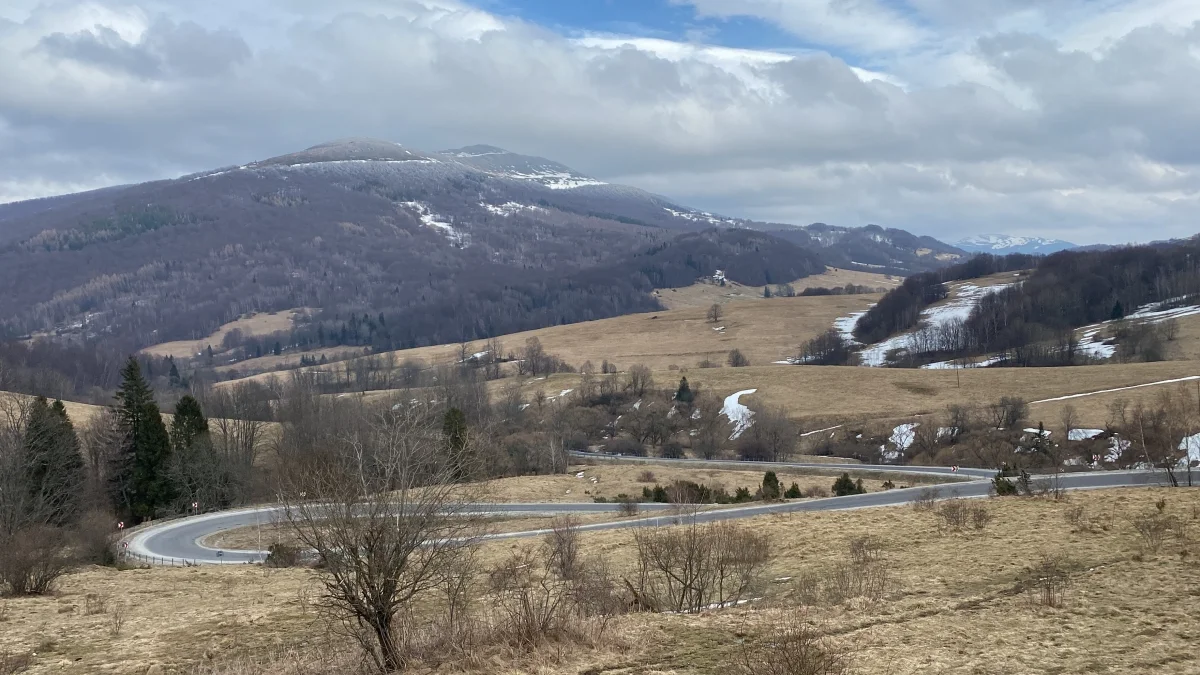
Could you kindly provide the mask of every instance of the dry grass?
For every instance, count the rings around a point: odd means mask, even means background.
[[[774,555],[763,585],[749,596],[760,599],[740,608],[696,615],[631,615],[615,620],[611,629],[624,643],[622,649],[565,646],[524,660],[495,657],[472,668],[475,673],[705,673],[722,671],[738,658],[740,637],[766,635],[779,618],[793,614],[805,579],[826,579],[831,586],[853,561],[850,546],[871,536],[870,565],[883,565],[889,581],[880,601],[852,597],[836,602],[825,598],[808,607],[805,615],[822,637],[853,649],[852,673],[1119,673],[1184,675],[1200,671],[1200,656],[1194,648],[1200,617],[1200,568],[1195,563],[1200,491],[1157,489],[1075,492],[1068,503],[1031,499],[991,500],[995,521],[983,532],[939,533],[935,514],[902,507],[844,512],[771,515],[742,522],[770,540]],[[0,632],[0,653],[35,655],[29,673],[143,673],[154,663],[172,672],[252,673],[317,673],[321,669],[233,669],[251,655],[286,654],[306,643],[309,647],[288,659],[317,662],[315,654],[329,651],[329,632],[312,611],[314,571],[296,569],[267,571],[254,567],[129,570],[88,569],[65,577],[58,597],[3,601],[7,617]],[[1193,522],[1186,541],[1169,532],[1157,554],[1146,551],[1132,522],[1155,512],[1158,499],[1166,498],[1164,513]],[[635,554],[630,531],[582,533],[581,556],[604,555],[616,570],[630,571]],[[1072,584],[1057,608],[1035,602],[1048,553],[1064,563]],[[111,636],[109,615],[83,612],[89,592],[126,603],[127,619],[119,636]],[[1109,530],[1078,531],[1068,522],[1067,511],[1077,506],[1112,517]],[[480,558],[492,562],[539,541],[502,541],[486,544]]]
[[[591,322],[551,327],[501,337],[505,350],[519,351],[529,337],[537,337],[548,352],[577,367],[590,360],[597,367],[606,359],[624,369],[639,363],[657,370],[693,368],[706,358],[724,364],[729,350],[740,348],[753,364],[764,365],[794,356],[802,343],[828,329],[837,318],[865,309],[878,299],[878,295],[761,299],[756,302],[733,303],[727,306],[721,322],[715,326],[706,320],[707,306],[623,316]],[[460,357],[458,345],[442,345],[394,352],[396,363],[411,358],[433,364],[452,363]],[[277,375],[264,373],[249,379],[264,381]],[[243,367],[251,362],[245,362],[235,367]],[[481,349],[482,341],[473,345]]]
[[[652,486],[654,482],[666,486],[676,480],[685,480],[714,486],[721,485],[732,495],[738,487],[748,488],[752,493],[761,486],[764,472],[760,470],[750,471],[687,468],[665,465],[650,465],[655,477],[652,483],[640,481],[638,476],[648,468],[644,465],[616,464],[571,467],[569,474],[552,476],[530,476],[500,479],[488,483],[487,499],[498,502],[542,502],[555,503],[590,502],[599,496],[614,502],[621,493],[640,498],[643,487]],[[829,490],[834,477],[802,472],[783,471],[776,474],[785,489],[793,482],[798,483],[803,493],[818,486]],[[882,480],[864,479],[864,485],[871,491],[881,490]],[[575,478],[580,471],[585,478]]]
[[[1200,362],[1135,363],[1065,368],[967,369],[963,372],[849,367],[772,366],[740,368],[690,369],[685,373],[694,389],[698,386],[723,396],[745,389],[758,389],[756,394],[743,396],[741,402],[750,406],[779,406],[795,419],[814,421],[805,428],[829,426],[828,422],[867,419],[891,420],[944,411],[949,404],[986,405],[1004,396],[1018,396],[1030,401],[1166,380],[1200,374]],[[1107,402],[1119,395],[1088,396],[1067,401],[1076,408],[1084,422],[1101,426],[1107,415]],[[577,386],[578,376],[566,374],[522,383],[527,398],[540,388],[550,394]],[[1057,426],[1057,402],[1031,405],[1031,419],[1044,419],[1049,427]],[[674,387],[681,373],[660,371],[653,373],[659,387]],[[1146,387],[1136,392],[1151,394],[1162,387]],[[501,381],[492,384],[499,389],[509,383]],[[1123,393],[1130,399],[1133,391]]]
[[[228,333],[236,329],[248,336],[266,335],[277,332],[291,330],[295,317],[305,314],[310,310],[302,308],[267,314],[255,314],[243,317],[222,326],[211,335],[199,339],[168,342],[148,347],[142,350],[143,353],[159,357],[171,356],[178,359],[192,358],[210,346],[216,351],[221,351],[222,341]]]

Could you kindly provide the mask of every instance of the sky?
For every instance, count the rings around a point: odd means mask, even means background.
[[[1200,229],[1200,1],[1182,0],[342,0],[3,0],[0,4],[0,203],[169,177],[276,156],[342,137],[378,137],[427,151],[480,143],[554,159],[592,176],[657,192],[690,207],[777,223],[894,226],[952,241],[980,232],[1048,236],[1080,243],[1115,243],[1190,236]]]

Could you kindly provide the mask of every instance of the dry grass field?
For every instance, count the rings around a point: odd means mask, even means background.
[[[780,407],[793,419],[811,422],[805,426],[811,429],[847,421],[866,419],[889,420],[942,412],[951,404],[986,405],[1004,396],[1019,396],[1031,402],[1057,397],[1156,382],[1200,374],[1200,362],[1163,362],[1060,368],[969,369],[960,371],[839,367],[775,366],[656,371],[656,386],[674,388],[681,374],[687,376],[691,385],[724,396],[741,390],[758,389],[755,394],[743,396],[741,402],[751,407],[764,406]],[[1087,396],[1066,401],[1076,408],[1084,425],[1103,426],[1111,399],[1123,396],[1132,400],[1138,395],[1151,395],[1157,386],[1106,395]],[[539,388],[552,395],[577,386],[577,375],[561,374],[542,380],[526,380],[521,386],[528,397]],[[1032,403],[1031,419],[1057,420],[1058,403]],[[498,389],[508,384],[502,381],[493,383]]]
[[[694,367],[706,358],[724,364],[730,349],[741,349],[753,364],[764,365],[794,356],[802,343],[829,329],[836,318],[865,309],[879,299],[878,295],[835,296],[759,299],[755,302],[733,303],[724,306],[724,315],[716,325],[706,320],[708,306],[632,315],[536,330],[504,336],[501,340],[506,351],[519,351],[528,339],[536,337],[548,353],[578,367],[587,360],[598,367],[606,359],[624,369],[639,363],[656,370]],[[442,345],[387,353],[397,364],[407,359],[418,359],[430,364],[453,363],[461,357],[458,345]],[[280,374],[264,373],[247,379],[265,381]],[[471,350],[482,349],[483,342],[472,343]]]
[[[63,400],[63,403],[69,417],[77,427],[87,422],[95,415],[103,411],[104,407],[100,406]],[[6,399],[10,398],[26,400],[33,397],[23,394],[0,391],[0,415],[8,414],[8,410],[11,405]]]
[[[159,357],[171,356],[177,359],[193,358],[211,345],[215,351],[221,351],[224,337],[233,330],[237,330],[248,336],[268,335],[277,332],[290,330],[296,317],[309,312],[306,307],[267,314],[255,314],[240,318],[222,326],[211,335],[193,340],[176,341],[159,344],[143,349],[143,353]]]
[[[935,513],[903,507],[756,517],[741,523],[768,536],[773,556],[748,605],[694,615],[631,614],[614,620],[600,645],[557,644],[522,656],[496,653],[470,668],[470,672],[615,675],[735,672],[743,641],[759,645],[765,632],[804,605],[805,617],[822,636],[851,651],[852,673],[927,674],[1076,673],[1189,675],[1200,671],[1200,564],[1200,491],[1155,488],[1077,492],[1061,503],[1047,499],[981,500],[993,519],[984,529],[953,533],[940,528]],[[0,600],[0,652],[30,659],[29,673],[325,673],[320,663],[344,645],[314,611],[316,571],[235,567],[119,571],[92,567],[66,577],[54,597]],[[846,569],[851,541],[870,534],[880,545],[877,569],[887,583],[881,598],[828,598],[812,590]],[[630,531],[583,533],[583,556],[603,555],[618,575],[630,575],[635,552]],[[1045,556],[1055,556],[1064,584],[1055,608],[1038,603],[1039,564]],[[1139,535],[1134,522],[1156,512],[1158,500],[1177,525],[1158,548]],[[483,565],[537,541],[522,540],[487,543],[479,558]],[[237,666],[250,654],[262,659],[285,658],[273,670]],[[89,595],[106,601],[105,612],[88,615]],[[445,663],[440,672],[469,670]],[[114,631],[118,605],[124,624]]]

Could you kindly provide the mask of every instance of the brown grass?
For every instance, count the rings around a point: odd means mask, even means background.
[[[194,357],[211,345],[215,352],[219,352],[224,338],[229,332],[236,329],[248,336],[266,335],[277,332],[291,330],[295,317],[311,311],[305,308],[301,308],[266,314],[254,314],[240,318],[222,326],[212,334],[198,339],[168,342],[144,348],[143,353],[159,357],[171,356],[178,359]]]
[[[626,645],[620,650],[568,646],[524,662],[493,658],[472,671],[494,673],[722,673],[737,657],[741,637],[766,635],[779,618],[793,613],[806,579],[833,579],[851,564],[851,544],[869,535],[877,548],[870,564],[886,566],[889,589],[877,603],[854,597],[834,604],[822,599],[808,608],[807,617],[822,636],[853,649],[853,672],[903,675],[925,673],[1117,673],[1185,675],[1200,671],[1200,656],[1194,650],[1200,568],[1195,563],[1200,491],[1126,489],[1073,493],[1068,502],[1030,499],[991,500],[995,521],[985,530],[939,534],[935,514],[905,507],[765,516],[742,522],[769,539],[775,555],[753,602],[740,608],[691,616],[634,614],[615,620],[612,627]],[[213,672],[262,673],[261,669],[221,670],[252,655],[283,654],[298,648],[301,661],[329,651],[330,633],[312,611],[314,571],[298,569],[269,571],[238,566],[221,568],[161,569],[126,571],[90,568],[64,578],[58,597],[1,601],[7,614],[0,635],[0,653],[27,654],[38,650],[29,673],[143,673],[154,663],[171,672],[189,672],[196,664],[212,664]],[[1165,497],[1167,513],[1192,522],[1187,541],[1170,534],[1157,554],[1145,551],[1132,524],[1137,516],[1157,512],[1154,503]],[[1061,608],[1030,602],[1030,589],[1047,553],[1069,561],[1072,585]],[[581,555],[603,554],[624,575],[634,561],[631,531],[582,533]],[[127,603],[128,618],[120,636],[111,636],[107,614],[85,615],[86,594],[98,592]],[[1077,531],[1067,522],[1066,511],[1080,505],[1095,514],[1110,514],[1113,526],[1106,530]],[[494,561],[521,547],[539,547],[540,541],[487,543],[480,557]],[[296,668],[271,672],[329,672]]]
[[[1200,375],[1200,362],[1164,362],[1060,368],[967,369],[957,374],[948,370],[941,371],[848,367],[756,366],[745,368],[691,369],[684,373],[655,371],[657,386],[673,388],[681,374],[686,374],[693,388],[698,386],[723,396],[745,389],[759,389],[755,394],[742,397],[741,402],[750,406],[779,406],[795,419],[813,421],[804,428],[813,429],[846,420],[867,419],[891,420],[944,411],[949,404],[987,405],[1004,396],[1018,396],[1030,401],[1179,378],[1190,375]],[[1108,402],[1120,394],[1091,396],[1070,400],[1087,424],[1101,426],[1107,415]],[[527,398],[540,388],[551,394],[576,386],[579,376],[567,374],[522,383]],[[1057,426],[1057,403],[1031,405],[1031,419],[1043,419],[1052,428]],[[1148,387],[1126,393],[1152,394],[1161,387]],[[508,383],[502,380],[492,385],[500,389]]]

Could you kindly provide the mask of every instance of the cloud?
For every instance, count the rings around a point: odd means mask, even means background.
[[[1145,239],[1192,234],[1200,196],[1200,137],[1191,124],[1200,110],[1200,28],[1177,21],[1129,28],[1095,48],[1070,41],[1067,28],[1037,18],[1038,6],[1019,0],[989,0],[979,6],[990,18],[982,23],[940,0],[914,0],[904,7],[844,0],[829,5],[831,13],[877,12],[912,28],[873,36],[805,27],[790,12],[806,3],[693,2],[703,12],[726,17],[779,4],[776,21],[853,48],[857,57],[818,46],[789,54],[611,35],[563,36],[539,26],[450,1],[356,0],[335,5],[314,0],[188,3],[177,0],[64,0],[0,18],[0,201],[171,176],[283,154],[341,136],[378,136],[427,150],[483,142],[550,157],[603,178],[625,181],[709,210],[782,222],[880,223],[950,238],[981,231],[1048,234],[1085,243],[1103,240]],[[1080,16],[1073,28],[1102,16],[1077,1],[1051,0]],[[934,46],[929,34],[948,35],[947,46]],[[864,30],[879,23],[857,15]]]

